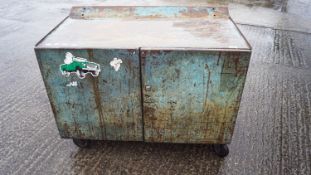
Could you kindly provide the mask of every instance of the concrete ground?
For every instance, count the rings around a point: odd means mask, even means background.
[[[275,0],[273,7],[268,3],[258,7],[251,5],[259,1],[249,0],[241,0],[248,5],[230,5],[230,13],[250,42],[253,47],[253,53],[232,143],[229,145],[230,153],[226,158],[220,158],[214,155],[209,145],[151,144],[136,142],[94,142],[92,148],[88,150],[81,150],[74,145],[71,140],[64,140],[59,137],[52,113],[33,50],[34,44],[49,31],[68,14],[69,7],[83,2],[75,0],[68,1],[44,0],[29,1],[13,0],[0,0],[0,7],[0,71],[0,175],[13,174],[236,174],[240,175],[259,174],[311,174],[311,32],[311,26],[310,22],[311,6],[309,0]]]

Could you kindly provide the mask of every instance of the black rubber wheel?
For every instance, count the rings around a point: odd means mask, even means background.
[[[88,148],[90,145],[90,141],[85,139],[73,139],[73,143],[77,146],[81,148]]]
[[[229,149],[227,145],[225,144],[217,144],[213,145],[214,152],[220,157],[224,157],[228,155],[229,153]]]

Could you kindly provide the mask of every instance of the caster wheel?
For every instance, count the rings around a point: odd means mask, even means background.
[[[214,152],[220,157],[224,157],[228,155],[229,153],[229,149],[227,145],[225,144],[215,144],[217,145],[213,145]]]
[[[85,139],[73,139],[73,143],[77,146],[81,148],[88,148],[90,145],[90,141]]]

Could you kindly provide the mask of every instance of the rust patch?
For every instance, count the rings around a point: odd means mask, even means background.
[[[175,67],[175,71],[177,75],[176,78],[179,78],[180,76],[180,70],[176,68]]]
[[[150,54],[151,56],[160,55],[161,53],[161,51],[159,50],[149,50],[151,51],[147,52],[149,57]]]
[[[217,34],[219,31],[223,31],[221,22],[216,20],[211,21],[207,20],[201,21],[203,20],[192,20],[190,21],[178,21],[174,22],[173,26],[179,28],[181,28],[187,31],[195,36],[202,37],[208,37],[212,39],[214,39],[223,43],[229,42],[221,35],[217,35]]]
[[[207,105],[206,102],[208,98],[209,88],[210,87],[209,84],[211,83],[210,79],[211,75],[211,72],[209,68],[208,64],[205,64],[205,69],[209,70],[208,71],[208,72],[207,87],[205,97],[204,105],[206,106]],[[205,76],[205,72],[203,76],[204,78]],[[205,79],[204,82],[205,84]],[[204,110],[205,112],[205,109]]]
[[[144,107],[145,121],[145,127],[149,133],[147,133],[146,140],[149,141],[163,142],[168,142],[203,143],[210,143],[215,142],[222,143],[226,142],[224,139],[232,135],[224,136],[225,132],[222,130],[227,130],[231,131],[231,129],[225,127],[233,127],[236,115],[232,114],[237,110],[236,105],[221,106],[214,102],[207,101],[204,112],[196,113],[186,110],[182,112],[187,115],[177,116],[179,117],[171,115],[176,112],[180,108],[177,103],[169,103],[166,108],[155,108],[148,106],[150,105]]]
[[[243,58],[240,53],[232,52],[230,53],[226,53],[224,63],[222,69],[222,74],[232,74],[236,76],[241,76],[245,75],[248,69],[248,62],[246,62],[242,60]]]
[[[50,103],[52,105],[50,105],[53,113],[55,117],[56,120],[58,118],[55,116],[58,116],[56,108],[54,104],[53,98],[52,100],[51,98]]]
[[[150,120],[157,120],[157,119],[154,114],[155,114],[156,109],[155,111],[155,109],[151,107],[145,106],[144,109],[145,118],[148,118]]]
[[[224,141],[225,126],[225,123],[221,123],[219,132],[218,139],[217,139],[219,143],[223,143]]]
[[[171,18],[169,19],[176,18],[208,18],[206,17],[228,18],[228,11],[227,7],[219,7],[197,6],[199,7],[187,6],[184,7],[180,6],[148,6],[141,7],[133,6],[83,6],[85,7],[80,6],[76,6],[71,9],[70,16],[71,18],[80,19],[108,18],[115,18],[138,19],[166,19]],[[177,12],[173,15],[165,12],[172,10]],[[157,8],[161,8],[161,9],[157,11]]]
[[[102,137],[102,138],[106,137],[106,133],[104,123],[104,117],[102,109],[101,101],[101,97],[100,95],[98,86],[99,82],[99,78],[97,77],[95,78],[91,78],[93,79],[92,84],[93,82],[93,89],[95,101],[97,111],[98,109],[99,117],[99,125],[101,129]],[[93,61],[94,60],[93,51],[94,50],[88,49],[87,52],[88,52],[89,60]]]
[[[86,138],[86,137],[85,133],[81,131],[79,124],[76,122],[74,124],[74,132],[70,132],[72,133],[72,137],[75,138]]]
[[[67,123],[64,123],[62,128],[64,133],[63,134],[67,137],[71,136],[70,135],[70,131],[69,127]]]

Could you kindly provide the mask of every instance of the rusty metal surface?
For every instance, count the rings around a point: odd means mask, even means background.
[[[112,140],[121,140],[142,141],[142,123],[140,86],[139,63],[138,50],[75,50],[61,49],[57,50],[37,49],[36,52],[42,75],[47,91],[55,118],[61,137],[66,138],[79,138],[103,140],[103,139]],[[101,71],[98,78],[94,78],[88,74],[85,79],[81,79],[76,76],[72,76],[66,77],[61,74],[59,67],[63,62],[67,51],[71,53],[95,62],[101,65]],[[117,73],[108,63],[115,57],[123,59],[122,67]],[[70,86],[74,82],[77,86]]]
[[[132,48],[144,47],[165,48],[171,47],[178,48],[195,48],[228,49],[250,49],[247,43],[234,24],[228,17],[227,8],[221,7],[173,7],[175,6],[165,7],[100,7],[96,6],[92,7],[87,6],[85,7],[76,7],[72,9],[71,16],[67,19],[41,43],[36,47],[43,48]]]
[[[163,142],[198,143],[230,143],[250,57],[250,47],[228,15],[227,7],[185,7],[181,6],[125,7],[83,6],[72,8],[70,16],[65,20],[36,45],[38,60],[60,134],[64,138],[78,138],[102,140],[129,140]],[[101,67],[102,71],[98,77],[88,76],[85,80],[76,61],[74,68],[68,68],[71,73],[60,71],[61,66],[69,66],[67,53],[92,62]],[[158,51],[148,52],[145,47],[192,51],[189,55],[185,52],[181,51],[172,52],[173,55],[167,54],[152,55]],[[121,65],[121,73],[109,66],[114,58],[127,62]],[[149,81],[163,87],[153,89],[156,85],[151,83],[153,95],[140,88],[149,85]],[[170,76],[173,70],[177,70],[183,76],[175,78]],[[213,50],[236,50],[229,54],[212,51]],[[183,82],[195,78],[194,86]],[[247,54],[239,52],[247,49]],[[151,61],[149,57],[154,58],[157,62]],[[145,100],[141,101],[142,92]],[[175,89],[174,93],[167,88]],[[144,83],[140,82],[142,75]],[[122,48],[122,50],[108,48]],[[140,70],[142,66],[143,71],[141,75]],[[175,93],[182,93],[180,97]],[[144,107],[143,115],[141,103]],[[166,50],[162,53],[171,52]],[[185,107],[192,103],[189,108]],[[191,63],[190,68],[186,67]]]
[[[195,143],[230,143],[241,98],[250,58],[250,52],[220,52],[202,51],[198,52],[194,51],[174,51],[148,50],[141,48],[142,63],[144,123],[145,133],[145,140],[151,142]]]
[[[110,6],[76,6],[72,8],[69,17],[75,19],[91,19],[114,18],[120,18],[124,20],[127,19],[158,19],[194,18],[228,18],[228,7],[218,7],[200,6],[196,7],[192,6],[153,6],[155,7],[149,6]]]
[[[230,154],[225,159],[221,159],[214,155],[210,146],[206,145],[162,144],[151,144],[139,142],[95,142],[90,150],[79,149],[69,139],[61,139],[59,135],[33,50],[33,45],[64,18],[69,12],[71,6],[86,2],[77,0],[63,1],[1,0],[0,37],[1,66],[0,97],[0,171],[0,175],[19,174],[31,175],[98,174],[179,174],[226,175],[299,174],[303,175],[311,173],[310,156],[311,132],[311,83],[311,38],[310,34],[243,25],[238,25],[242,30],[253,46],[253,52],[232,142],[229,146]],[[305,17],[310,15],[310,10],[304,12],[298,7],[296,11]],[[293,3],[302,1],[289,0]],[[304,8],[309,6],[300,3]]]

